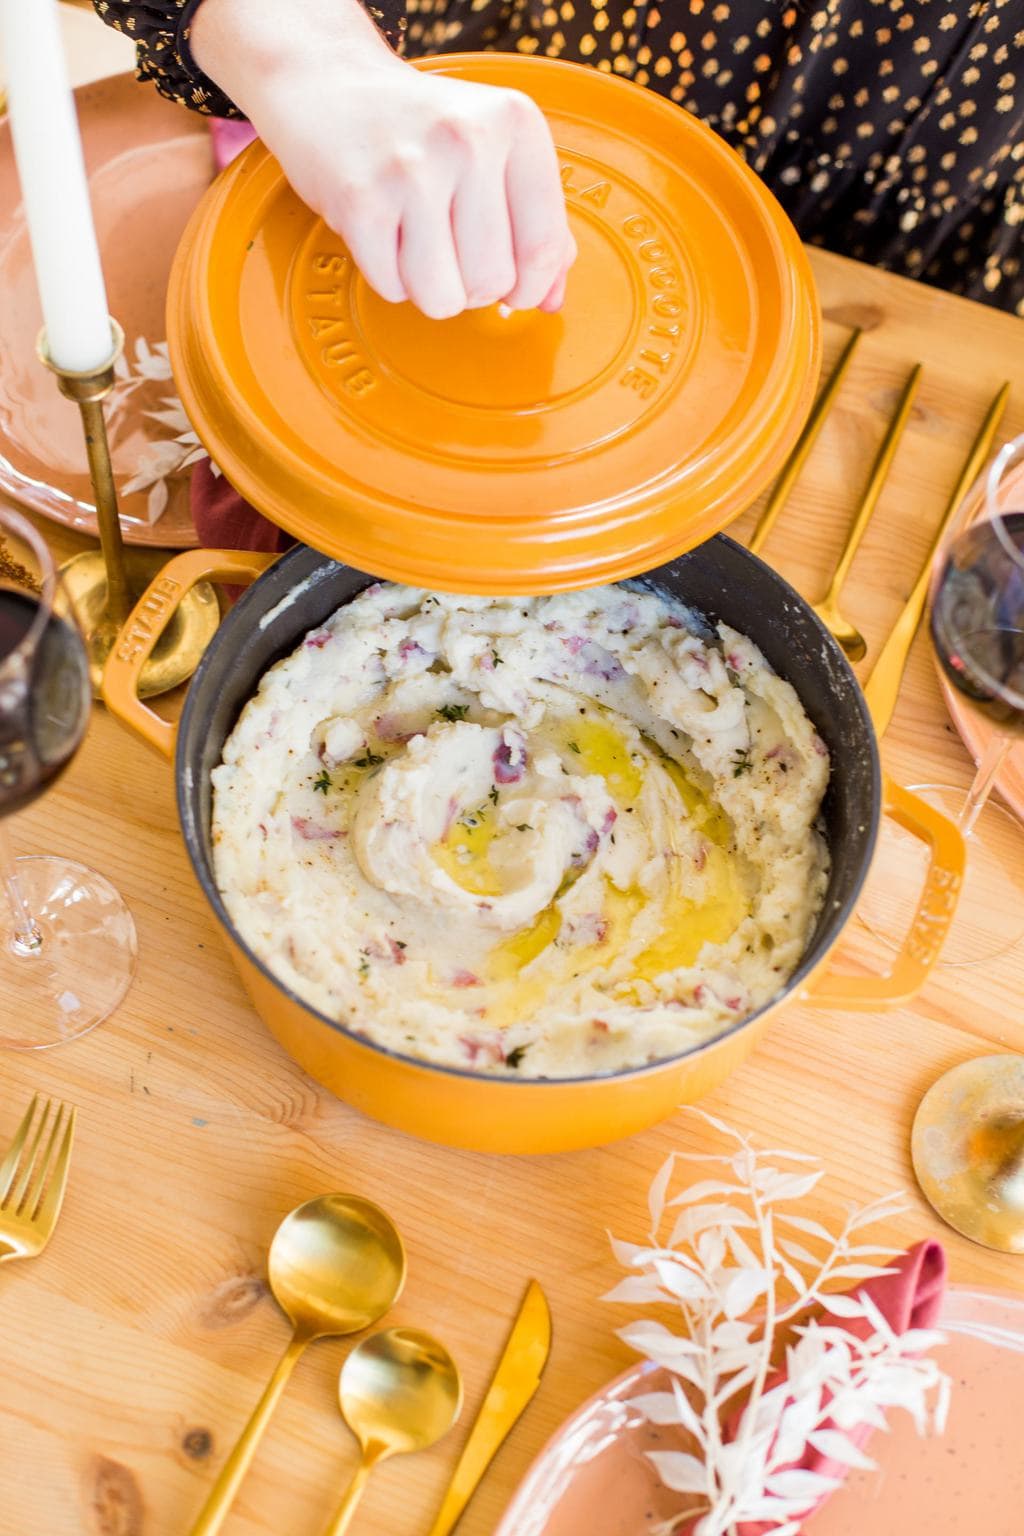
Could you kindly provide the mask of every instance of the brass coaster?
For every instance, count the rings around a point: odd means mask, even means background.
[[[983,1246],[1007,1252],[1024,1253],[1024,1056],[1000,1054],[969,1061],[949,1071],[936,1082],[921,1101],[912,1129],[912,1155],[915,1174],[926,1199],[948,1225]]]
[[[188,679],[194,672],[220,621],[220,611],[216,591],[209,582],[199,583],[185,596],[142,671],[140,695],[147,698],[169,691]],[[99,696],[103,667],[117,637],[117,628],[104,614],[107,578],[103,555],[97,550],[77,555],[60,567],[63,583],[84,632],[89,656],[90,679],[95,696]],[[128,578],[134,591],[141,593],[167,562],[168,556],[163,551],[132,547],[124,550]]]

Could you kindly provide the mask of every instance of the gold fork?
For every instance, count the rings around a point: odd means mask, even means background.
[[[64,1198],[75,1126],[76,1109],[59,1101],[48,1100],[38,1116],[39,1094],[33,1097],[0,1168],[0,1262],[14,1258],[31,1258],[40,1254],[52,1235]]]

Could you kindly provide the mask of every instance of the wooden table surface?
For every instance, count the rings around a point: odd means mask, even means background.
[[[137,979],[116,1017],[81,1041],[43,1054],[0,1053],[0,1147],[8,1140],[32,1091],[62,1095],[81,1107],[69,1193],[55,1238],[41,1259],[6,1266],[0,1278],[0,1533],[4,1536],[161,1536],[185,1532],[289,1335],[265,1284],[265,1253],[279,1219],[298,1202],[330,1189],[359,1191],[383,1203],[402,1231],[409,1254],[409,1284],[392,1318],[439,1334],[464,1370],[469,1425],[527,1278],[537,1276],[551,1301],[555,1342],[541,1390],[485,1479],[460,1528],[462,1536],[489,1534],[533,1456],[568,1413],[633,1357],[612,1332],[631,1314],[598,1301],[618,1277],[605,1234],[643,1235],[647,1184],[669,1150],[708,1144],[710,1134],[688,1113],[625,1143],[595,1151],[537,1159],[479,1156],[428,1146],[368,1121],[320,1089],[279,1050],[248,1005],[193,880],[178,833],[170,768],[98,708],[86,743],[59,786],[11,824],[20,852],[61,851],[98,867],[118,885],[135,915],[141,951]],[[812,599],[824,588],[854,499],[910,363],[926,365],[919,403],[848,587],[848,607],[876,652],[916,576],[942,503],[987,403],[1004,377],[1015,385],[1004,434],[1024,431],[1024,325],[1013,319],[835,257],[814,253],[831,361],[853,322],[868,330],[847,384],[766,553]],[[1024,1288],[1024,1261],[986,1252],[946,1231],[914,1192],[907,1147],[912,1114],[923,1091],[944,1069],[983,1052],[1024,1048],[1024,949],[981,969],[937,972],[913,1007],[875,1016],[789,1011],[760,1050],[707,1104],[712,1111],[769,1143],[820,1155],[828,1175],[810,1206],[820,1215],[900,1187],[910,1189],[911,1208],[886,1233],[902,1243],[933,1234],[947,1243],[953,1280]],[[225,1530],[243,1536],[318,1534],[356,1457],[335,1407],[344,1343],[317,1344],[301,1364]],[[919,637],[883,757],[898,779],[968,782],[971,764],[943,711],[925,638]],[[459,1429],[434,1450],[381,1468],[354,1528],[367,1536],[423,1536],[463,1440]],[[863,929],[849,931],[858,957],[884,968],[886,954]],[[49,525],[53,546],[63,557],[88,542]]]

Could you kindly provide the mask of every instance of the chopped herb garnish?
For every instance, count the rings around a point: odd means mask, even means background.
[[[376,754],[371,751],[367,751],[364,755],[358,758],[354,759],[354,765],[358,768],[368,768],[377,766],[383,763],[384,759],[382,755]]]
[[[449,722],[454,722],[464,720],[468,714],[469,706],[465,704],[459,704],[445,703],[438,711],[439,716]]]
[[[360,960],[358,967],[358,973],[360,978],[364,978],[369,974],[370,968],[369,959],[364,955]]]
[[[313,789],[326,795],[327,791],[331,786],[331,780],[329,774],[325,771],[321,771],[317,778],[313,781]]]
[[[498,786],[492,784],[488,796],[488,797],[492,805],[498,805],[499,793]]]
[[[491,652],[492,660],[495,667],[504,663],[503,659],[496,650],[492,648]]]
[[[738,778],[744,773],[752,771],[754,765],[752,761],[749,749],[742,749],[735,754],[733,761],[733,777]]]
[[[505,1059],[505,1064],[510,1067],[514,1068],[518,1068],[521,1063],[527,1049],[527,1045],[521,1045],[509,1052]]]
[[[568,749],[580,756],[581,749],[575,741],[571,740],[568,743]]]
[[[520,832],[532,831],[533,829],[530,824],[523,823],[516,826],[516,830]]]
[[[395,940],[396,945],[399,949],[404,951],[408,947],[406,942]]]

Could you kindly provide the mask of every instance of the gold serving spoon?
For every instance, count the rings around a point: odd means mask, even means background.
[[[900,440],[907,423],[920,382],[921,364],[916,364],[910,374],[897,407],[875,459],[868,482],[826,595],[818,604],[812,605],[813,612],[829,630],[851,661],[859,661],[866,654],[867,644],[859,629],[843,615],[839,606],[839,597],[887,477]]]
[[[342,1368],[339,1381],[339,1402],[343,1417],[360,1442],[363,1458],[324,1536],[344,1536],[373,1468],[388,1457],[426,1449],[444,1436],[458,1418],[462,1403],[462,1385],[457,1367],[442,1345],[424,1332],[401,1327],[382,1331],[359,1344],[349,1355]]]
[[[263,1430],[302,1352],[316,1339],[358,1332],[374,1323],[389,1310],[401,1292],[405,1277],[405,1256],[400,1237],[387,1215],[371,1202],[353,1195],[333,1194],[308,1201],[287,1215],[274,1236],[268,1259],[269,1282],[274,1297],[293,1325],[293,1336],[243,1432],[225,1464],[193,1528],[191,1536],[212,1536],[219,1530],[250,1463]]]

